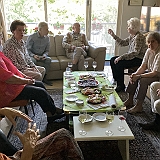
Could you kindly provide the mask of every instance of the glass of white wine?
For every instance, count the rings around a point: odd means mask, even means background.
[[[81,130],[79,130],[79,134],[83,136],[87,134],[87,133],[84,129],[84,124],[87,119],[87,111],[83,110],[79,111],[79,120],[82,124],[83,125]]]
[[[95,71],[96,66],[97,68],[97,62],[95,61],[93,61],[92,66],[94,69],[94,73]]]
[[[68,62],[68,67],[71,68],[72,68],[73,64],[72,62]]]
[[[114,90],[117,88],[117,81],[113,81],[112,85],[111,85]]]
[[[85,72],[87,70],[88,66],[88,61],[84,61]]]
[[[109,124],[109,125],[113,122],[114,118],[114,112],[110,112],[106,111],[106,118]],[[112,136],[113,134],[114,133],[110,130],[106,130],[106,132],[105,132],[107,136]]]

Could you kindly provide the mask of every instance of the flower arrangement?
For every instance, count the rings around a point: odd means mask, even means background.
[[[34,30],[34,32],[38,32],[38,27],[36,27],[32,30]]]

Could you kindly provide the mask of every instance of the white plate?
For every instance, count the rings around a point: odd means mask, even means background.
[[[68,101],[73,102],[77,100],[79,98],[75,95],[68,95],[65,99]]]
[[[96,121],[101,121],[99,122],[106,121],[106,114],[104,113],[95,113],[94,112],[93,117]]]
[[[93,116],[92,116],[88,114],[87,115],[87,121],[86,119],[85,123],[91,122],[93,120]],[[82,117],[80,116],[78,117],[78,118],[81,123],[80,119]]]

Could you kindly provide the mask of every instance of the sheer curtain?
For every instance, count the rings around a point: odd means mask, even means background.
[[[4,9],[4,5],[3,0],[0,0],[0,26],[2,26],[3,30],[2,29],[3,38],[3,42],[5,42],[8,38],[6,28],[5,18]]]

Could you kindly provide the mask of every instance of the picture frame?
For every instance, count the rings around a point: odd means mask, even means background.
[[[142,6],[143,4],[143,0],[129,0],[128,3],[128,5],[133,6]]]

